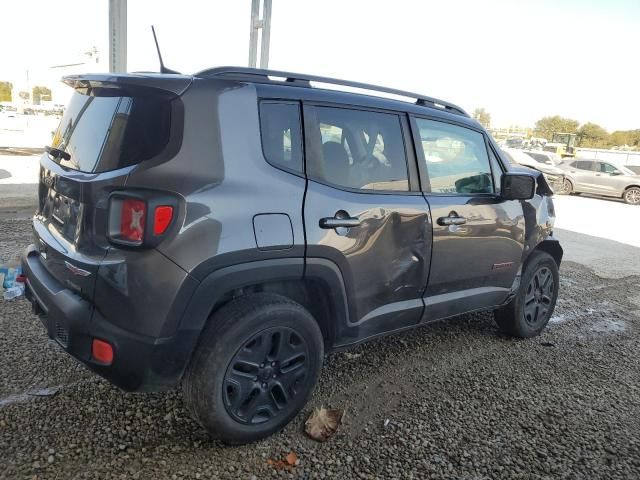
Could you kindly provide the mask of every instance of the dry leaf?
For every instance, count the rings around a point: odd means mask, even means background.
[[[295,452],[292,451],[287,455],[286,460],[289,465],[294,466],[296,463],[298,459],[298,458]]]
[[[267,464],[273,467],[278,470],[286,469],[293,473],[298,458],[295,452],[291,451],[286,457],[285,460],[275,460],[271,458],[267,459]]]
[[[315,409],[311,416],[305,423],[305,432],[313,439],[319,441],[326,441],[329,437],[333,435],[342,421],[343,411],[339,409],[327,409],[322,406],[318,409]]]

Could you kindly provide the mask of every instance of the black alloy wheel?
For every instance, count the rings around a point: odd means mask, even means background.
[[[552,305],[554,294],[554,278],[549,268],[543,266],[534,273],[527,287],[524,302],[524,313],[525,321],[530,325],[534,327],[546,321]]]
[[[309,348],[303,337],[289,327],[273,327],[257,333],[242,346],[232,359],[225,374],[223,388],[223,399],[226,410],[236,421],[246,424],[260,424],[278,416],[299,393],[307,375],[307,361],[309,354]]]

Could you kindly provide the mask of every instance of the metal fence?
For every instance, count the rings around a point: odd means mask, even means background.
[[[634,152],[598,149],[578,148],[577,151],[577,158],[606,160],[624,165],[640,166],[640,152]]]

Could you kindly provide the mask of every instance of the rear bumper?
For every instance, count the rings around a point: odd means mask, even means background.
[[[39,251],[31,244],[26,250],[22,259],[22,266],[26,279],[26,295],[47,330],[48,336],[57,341],[63,349],[97,373],[124,390],[129,391],[156,391],[174,387],[180,380],[197,337],[196,332],[180,331],[174,337],[158,338],[148,337],[127,331],[113,324],[103,317],[94,305],[67,288],[51,275],[41,263]],[[114,347],[114,359],[111,365],[104,365],[92,359],[91,352],[91,343],[94,338],[105,340]]]

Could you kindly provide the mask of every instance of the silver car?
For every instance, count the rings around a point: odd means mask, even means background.
[[[565,188],[568,193],[587,193],[620,198],[624,199],[627,204],[640,205],[640,176],[624,166],[620,165],[615,165],[611,162],[598,160],[576,159],[569,159],[559,166],[565,171]]]

